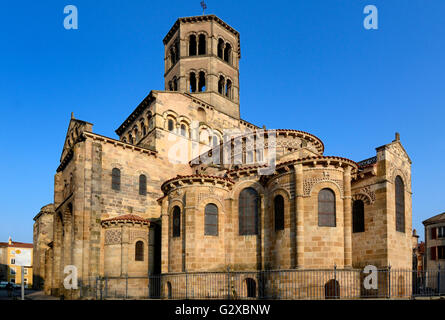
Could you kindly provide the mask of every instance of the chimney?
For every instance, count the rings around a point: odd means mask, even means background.
[[[9,235],[8,244],[11,245],[12,245],[12,239]]]
[[[400,141],[400,134],[401,133],[397,132],[395,134],[395,140],[393,141]]]

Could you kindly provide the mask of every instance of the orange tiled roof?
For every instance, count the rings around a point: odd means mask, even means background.
[[[0,242],[0,247],[8,247],[25,248],[33,248],[33,244],[29,243],[15,242],[13,241],[11,245],[7,242]]]
[[[101,222],[118,221],[130,221],[143,222],[147,222],[150,220],[146,219],[145,219],[137,215],[131,214],[126,214],[128,215],[123,215],[119,216],[104,220]]]

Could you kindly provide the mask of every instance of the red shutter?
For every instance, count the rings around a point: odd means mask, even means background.
[[[431,231],[431,239],[437,239],[437,228],[432,228]]]
[[[431,260],[436,260],[436,247],[432,247],[430,248],[431,252]]]

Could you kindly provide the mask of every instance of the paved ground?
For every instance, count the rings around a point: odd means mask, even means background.
[[[45,295],[42,291],[38,291],[29,289],[25,289],[25,299],[28,300],[59,300],[59,298],[54,297]],[[21,298],[21,290],[19,289],[15,289],[12,297],[9,297],[8,294],[7,290],[3,289],[0,289],[0,300],[20,300]]]

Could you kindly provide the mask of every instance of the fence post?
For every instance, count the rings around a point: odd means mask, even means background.
[[[98,297],[98,277],[96,277],[95,286],[95,298],[97,301]]]
[[[106,276],[105,279],[105,297],[103,298],[107,299],[108,295],[108,276]]]
[[[227,299],[230,300],[230,288],[231,290],[230,281],[230,268],[228,265],[227,270]]]
[[[186,283],[186,287],[185,298],[187,301],[188,297],[188,274],[186,269],[185,271]]]
[[[391,297],[391,265],[389,265],[388,268],[388,299],[392,298]]]
[[[335,263],[334,266],[334,292],[335,298],[337,298],[336,293],[337,295],[337,286],[336,275],[336,271],[337,267]]]
[[[126,288],[125,299],[129,298],[128,297],[128,274],[126,274]]]
[[[438,264],[438,270],[437,283],[438,293],[440,297],[441,291],[440,283],[441,269],[440,264]]]

